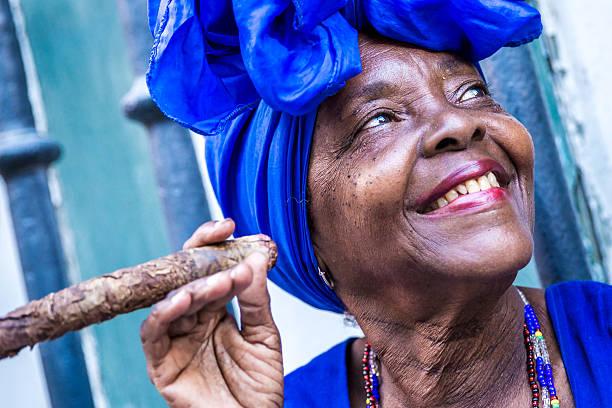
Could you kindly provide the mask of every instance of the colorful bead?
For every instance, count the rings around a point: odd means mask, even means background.
[[[538,407],[540,398],[545,408],[558,408],[559,404],[552,374],[552,370],[546,345],[539,322],[532,307],[527,300],[521,291],[517,289],[520,296],[524,303],[525,319],[523,330],[527,355],[527,368],[530,385],[532,389],[532,407]],[[535,375],[542,391],[536,389],[537,385],[534,380]],[[533,368],[534,362],[535,355],[535,372]]]
[[[366,398],[366,408],[380,408],[379,402],[379,382],[377,374],[378,370],[376,363],[376,355],[372,352],[370,343],[366,343],[362,360],[362,365],[364,378]]]

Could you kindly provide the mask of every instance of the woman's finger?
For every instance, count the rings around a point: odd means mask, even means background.
[[[190,284],[183,289],[191,295],[191,302],[189,307],[185,312],[183,316],[171,323],[168,329],[170,337],[185,335],[197,330],[197,326],[205,325],[217,314],[226,308],[227,303],[235,296],[247,287],[252,282],[252,274],[250,270],[247,266],[239,264],[235,267],[222,273],[214,275],[207,279],[201,279]],[[220,293],[225,293],[224,295],[217,297]]]
[[[195,329],[198,324],[198,316],[195,314],[191,314],[189,315],[185,315],[172,322],[169,326],[167,331],[170,338],[184,335],[190,333]]]
[[[224,241],[233,234],[235,227],[234,221],[228,217],[227,219],[220,221],[210,221],[201,225],[183,245],[183,249],[194,248],[210,244]]]
[[[148,359],[157,360],[163,358],[168,351],[170,336],[175,329],[170,330],[170,326],[181,318],[195,313],[203,308],[210,310],[213,314],[218,312],[225,304],[230,299],[238,293],[233,289],[244,290],[244,282],[234,287],[232,274],[233,270],[227,270],[192,282],[184,286],[157,304],[142,325],[140,333],[144,352]]]
[[[194,303],[190,309],[191,311],[198,310],[198,320],[200,323],[205,322],[211,319],[213,314],[220,309],[225,308],[227,304],[233,297],[238,295],[245,290],[251,285],[253,278],[253,272],[246,259],[245,261],[241,263],[228,271],[232,282],[232,290],[227,296],[215,302],[214,307],[198,307],[199,303],[200,305],[205,301],[201,297],[201,295],[194,298]]]
[[[191,297],[186,292],[180,291],[158,303],[153,309],[145,321],[141,324],[140,335],[142,344],[146,359],[155,361],[164,357],[167,352],[170,345],[168,330],[170,323],[184,314],[191,304]]]
[[[252,282],[247,288],[238,295],[238,301],[240,306],[241,322],[241,330],[245,338],[249,341],[256,341],[265,342],[270,335],[278,333],[272,317],[270,306],[270,299],[267,287],[267,272],[268,258],[263,254],[258,252],[248,256],[244,263],[248,265],[252,270],[253,275]]]

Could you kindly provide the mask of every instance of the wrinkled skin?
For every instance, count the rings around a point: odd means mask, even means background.
[[[338,283],[336,291],[352,311],[352,297],[371,298],[367,301],[387,303],[386,314],[392,304],[400,316],[406,308],[406,294],[420,291],[434,279],[448,281],[448,292],[457,292],[458,285],[475,281],[487,286],[498,285],[503,291],[514,278],[516,271],[527,264],[532,254],[533,194],[533,175],[534,153],[530,136],[518,121],[500,108],[486,92],[486,87],[477,71],[454,55],[424,51],[416,48],[362,40],[361,49],[364,72],[351,80],[341,92],[325,101],[320,108],[313,143],[309,178],[311,234],[321,266],[330,271]],[[416,200],[463,163],[489,157],[500,163],[512,178],[508,187],[511,197],[506,204],[479,213],[435,218],[417,212]],[[460,102],[471,89],[481,93]],[[357,130],[366,123],[378,125],[367,129]],[[357,257],[355,247],[367,253]]]
[[[436,53],[370,36],[360,35],[363,73],[349,80],[339,93],[325,100],[319,109],[310,158],[308,183],[310,232],[320,266],[334,278],[336,293],[358,322],[381,361],[383,407],[526,407],[532,399],[527,381],[522,334],[522,303],[512,284],[518,270],[528,263],[532,253],[534,152],[531,137],[522,125],[495,103],[475,68],[454,54]],[[194,283],[185,290],[189,293],[161,302],[143,325],[142,339],[152,381],[172,407],[226,406],[265,407],[283,405],[282,360],[278,332],[269,311],[269,299],[265,285],[265,259],[247,259],[238,272],[208,284]],[[506,173],[503,198],[456,212],[427,212],[420,199],[457,168],[480,159],[493,159]],[[558,394],[564,406],[572,406],[571,394],[541,290],[524,290],[536,310],[548,342]],[[348,382],[351,406],[365,406],[361,362],[364,338],[352,343]],[[206,224],[185,245],[198,246],[226,239],[234,227]],[[222,309],[222,303],[236,293],[248,316],[241,332]]]
[[[382,362],[382,396],[385,407],[476,406],[525,406],[531,399],[526,377],[522,338],[522,303],[512,284],[518,270],[527,264],[532,254],[534,150],[526,128],[494,102],[475,67],[453,54],[432,52],[362,35],[360,46],[364,73],[350,80],[338,94],[324,101],[320,108],[311,153],[308,184],[311,235],[320,266],[331,274],[336,284],[334,290],[358,322]],[[446,177],[464,164],[483,159],[494,159],[509,175],[504,184],[508,198],[491,204],[447,214],[425,213],[418,201]],[[349,381],[353,406],[361,406],[364,400],[359,364],[364,341],[353,342],[353,364]],[[555,359],[559,394],[567,404],[571,399],[554,337],[548,339]],[[548,325],[542,293],[528,291],[528,296]],[[491,401],[498,395],[504,400]]]
[[[283,368],[279,333],[272,319],[266,283],[266,268],[268,261],[264,255],[256,253],[234,268],[193,282],[169,294],[167,298],[156,305],[141,327],[141,339],[146,358],[149,378],[169,405],[174,408],[215,407],[283,407]],[[235,227],[232,219],[221,222],[210,221],[202,225],[184,245],[186,249],[223,241],[231,236]],[[239,331],[232,315],[227,312],[226,305],[236,295],[240,306],[241,329]]]

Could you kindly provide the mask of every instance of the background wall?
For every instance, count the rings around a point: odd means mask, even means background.
[[[124,117],[119,103],[132,84],[132,75],[116,2],[99,2],[76,0],[56,0],[52,1],[22,0],[20,4],[37,76],[30,81],[37,81],[41,100],[32,102],[45,116],[44,129],[49,137],[62,143],[63,155],[55,167],[57,182],[52,188],[73,281],[81,281],[110,271],[158,257],[169,252],[167,239],[144,128]],[[146,376],[146,366],[139,342],[139,325],[148,312],[140,311],[96,326],[84,332],[83,339],[94,397],[98,407],[146,407],[163,406],[163,399],[158,395]],[[3,394],[15,394],[14,389],[25,383],[8,372],[0,380]],[[12,406],[44,407],[24,402]],[[2,312],[10,311],[9,305],[2,304]],[[22,393],[21,398],[29,398],[28,393]],[[32,353],[23,351],[24,357]]]
[[[555,96],[561,120],[567,133],[567,144],[579,174],[579,179],[573,183],[574,196],[579,196],[584,189],[584,204],[577,202],[578,206],[589,206],[581,212],[584,226],[586,217],[592,219],[593,229],[585,232],[593,236],[593,240],[598,243],[598,247],[590,249],[592,257],[601,259],[602,269],[599,273],[609,281],[612,276],[612,188],[612,163],[610,159],[612,155],[612,116],[610,112],[610,97],[612,90],[610,75],[612,64],[612,47],[610,43],[612,32],[610,21],[612,14],[612,3],[607,1],[578,2],[569,0],[540,0],[537,5],[543,15],[544,27],[543,44],[552,79]]]

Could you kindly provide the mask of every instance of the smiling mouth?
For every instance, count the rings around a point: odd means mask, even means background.
[[[495,160],[487,158],[467,162],[457,168],[449,174],[434,187],[416,199],[416,213],[429,215],[430,213],[451,215],[471,208],[482,207],[487,203],[491,204],[495,202],[509,198],[507,188],[511,179],[507,171]]]
[[[433,202],[425,209],[424,213],[428,213],[444,207],[462,196],[476,193],[488,190],[492,188],[497,188],[501,187],[495,175],[491,170],[485,174],[479,177],[470,179],[464,182],[458,184],[449,190],[444,194]]]

